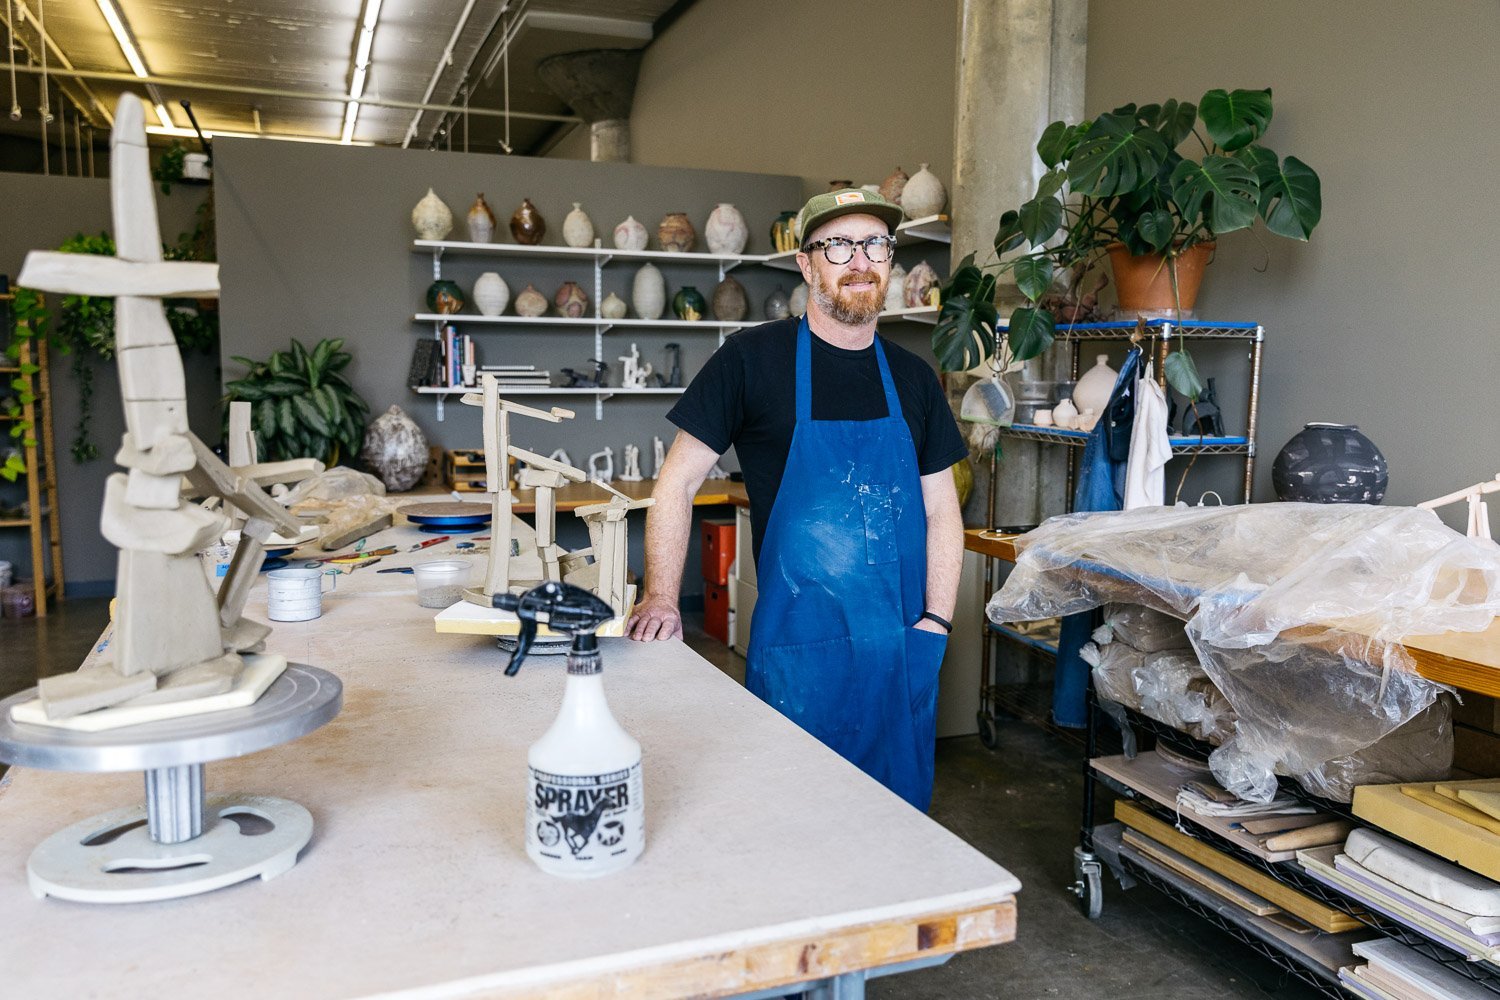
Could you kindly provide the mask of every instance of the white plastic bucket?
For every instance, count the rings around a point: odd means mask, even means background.
[[[327,591],[333,590],[336,585],[336,577],[317,568],[288,568],[267,572],[268,590],[268,615],[271,620],[287,622],[304,621],[318,618],[321,614],[322,596],[325,591],[322,582],[325,577],[328,581]]]

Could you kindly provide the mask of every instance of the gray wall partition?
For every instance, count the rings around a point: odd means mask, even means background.
[[[647,227],[655,247],[655,226],[668,211],[686,211],[700,235],[716,203],[731,202],[744,214],[751,232],[748,252],[769,252],[769,225],[779,211],[800,205],[802,183],[797,177],[482,155],[223,139],[215,141],[216,198],[223,287],[222,354],[226,381],[244,370],[231,357],[263,358],[296,338],[309,345],[324,337],[344,337],[355,358],[350,371],[355,387],[377,414],[396,403],[422,427],[430,442],[452,448],[481,445],[479,411],[450,399],[439,423],[434,398],[410,392],[405,379],[415,343],[434,334],[433,324],[413,322],[433,278],[433,256],[413,249],[412,207],[431,187],[456,216],[451,240],[468,239],[464,216],[480,191],[500,218],[496,241],[512,242],[506,222],[526,196],[547,220],[545,244],[562,245],[562,222],[575,201],[581,203],[607,247],[614,226],[630,213]],[[653,435],[670,442],[673,429],[664,417],[675,397],[608,398],[599,421],[591,397],[528,397],[522,401],[568,406],[578,418],[560,425],[522,420],[512,422],[515,443],[544,454],[563,447],[578,466],[606,445],[615,449],[617,465],[625,444],[638,445],[648,473]],[[476,340],[481,363],[535,364],[556,373],[563,365],[583,369],[595,350],[591,328],[461,325]],[[529,282],[549,297],[568,279],[593,292],[593,263],[583,259],[541,260],[450,252],[443,257],[442,272],[469,292],[480,273],[500,272],[515,297]],[[619,384],[619,358],[637,343],[644,359],[662,367],[666,342],[682,344],[685,375],[690,378],[718,346],[717,332],[618,328],[603,336],[612,384]],[[790,293],[797,275],[749,265],[733,271],[749,292],[752,319],[763,316],[762,302],[777,284]],[[689,283],[709,298],[719,278],[714,266],[660,262],[669,295]],[[635,266],[618,260],[604,267],[604,288],[628,300]],[[585,544],[582,532],[564,517],[564,543]],[[685,593],[700,590],[691,554]],[[631,562],[640,569],[640,532],[636,528]]]
[[[76,464],[69,453],[79,408],[79,383],[72,373],[73,357],[53,351],[50,365],[65,579],[69,596],[113,593],[115,550],[100,534],[98,524],[105,477],[118,468],[112,460],[124,429],[116,368],[94,356],[87,361],[94,373],[92,440],[100,452],[98,459]],[[28,250],[53,249],[77,233],[95,234],[112,230],[108,180],[0,172],[0,204],[5,207],[0,229],[0,272],[14,279]],[[189,421],[195,432],[211,444],[220,440],[218,355],[193,353],[184,357],[189,399]],[[205,188],[176,186],[168,196],[155,191],[162,235],[169,244],[191,228]],[[0,558],[15,564],[17,576],[29,578],[32,572],[25,528],[0,529]],[[9,504],[25,498],[23,486],[0,481],[0,496]]]

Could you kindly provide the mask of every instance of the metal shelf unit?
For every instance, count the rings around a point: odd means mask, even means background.
[[[412,318],[413,323],[431,323],[434,337],[441,340],[443,327],[450,324],[519,328],[558,327],[592,331],[594,357],[605,357],[604,335],[615,327],[716,333],[721,345],[726,337],[752,323],[705,320],[605,318],[597,313],[603,296],[603,269],[612,263],[656,261],[716,267],[719,282],[736,266],[757,265],[796,271],[795,251],[773,254],[723,254],[614,249],[598,246],[579,248],[565,246],[422,240],[413,240],[413,251],[432,255],[433,281],[441,280],[443,258],[448,252],[478,255],[591,262],[593,273],[593,317],[560,317],[486,316],[468,313],[445,314],[418,312]],[[594,418],[602,421],[604,400],[613,396],[681,393],[681,389],[634,390],[621,388],[573,389],[535,387],[526,390],[507,388],[509,394],[587,394],[595,397]],[[897,228],[898,239],[943,243],[952,241],[948,215],[934,215],[904,222]],[[936,324],[939,309],[932,305],[882,311],[881,318],[888,321]],[[436,419],[441,422],[445,417],[444,396],[473,387],[433,387],[412,387],[420,394],[437,396]]]

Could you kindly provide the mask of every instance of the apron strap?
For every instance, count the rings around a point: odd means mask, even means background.
[[[796,350],[795,386],[796,402],[796,422],[801,423],[811,421],[812,382],[811,343],[811,331],[805,313],[799,323]],[[887,407],[887,417],[901,418],[902,414],[899,399],[878,332],[874,339],[874,345],[882,387]]]

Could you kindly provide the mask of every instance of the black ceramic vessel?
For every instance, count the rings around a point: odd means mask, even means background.
[[[1381,504],[1390,480],[1386,459],[1377,447],[1354,426],[1312,422],[1286,443],[1274,461],[1272,471],[1273,485],[1279,500],[1292,502]]]

